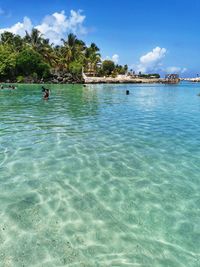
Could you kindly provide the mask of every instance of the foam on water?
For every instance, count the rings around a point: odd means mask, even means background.
[[[81,85],[73,86],[50,86],[53,92],[49,101],[42,101],[40,86],[23,85],[14,91],[0,91],[0,266],[10,267],[35,266],[41,267],[64,266],[78,267],[139,266],[200,266],[200,134],[200,99],[197,95],[200,90],[200,85],[183,83],[177,86],[155,85],[90,85],[85,88]],[[127,89],[131,92],[129,96],[124,93]]]

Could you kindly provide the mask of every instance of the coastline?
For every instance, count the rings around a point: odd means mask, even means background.
[[[120,83],[125,84],[156,84],[154,83],[161,84],[159,83],[166,84],[178,84],[180,81],[180,79],[174,79],[156,78],[138,78],[140,77],[134,78],[130,76],[116,77],[117,78],[107,77],[89,77],[83,76],[84,82],[86,84],[116,84]]]
[[[131,84],[150,83],[148,84],[157,83],[161,83],[161,79],[155,78],[148,79],[142,78],[137,78],[125,77],[121,78],[103,77],[84,77],[84,83],[87,84],[105,84],[103,83],[109,84],[120,83],[129,84],[127,83]]]
[[[114,77],[89,77],[83,74],[81,79],[64,79],[60,77],[44,81],[45,80],[35,80],[27,79],[23,82],[10,81],[8,80],[4,82],[2,80],[0,83],[1,85],[5,84],[177,84],[181,81],[191,81],[200,82],[200,79],[197,78],[193,79],[179,79],[171,80],[163,78],[145,78],[126,76],[125,75],[112,78]]]
[[[183,78],[180,80],[184,81],[195,82],[200,82],[200,77],[195,77],[197,78]]]

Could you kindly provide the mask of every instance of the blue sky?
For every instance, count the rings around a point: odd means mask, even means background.
[[[68,31],[73,31],[88,44],[94,41],[101,49],[102,57],[106,57],[113,58],[121,64],[126,64],[138,71],[149,72],[179,72],[183,76],[191,76],[200,73],[200,61],[198,56],[200,49],[200,15],[199,17],[200,4],[200,0],[167,0],[163,1],[155,0],[119,0],[115,1],[97,0],[56,0],[52,1],[48,0],[17,0],[0,0],[0,31],[6,28],[21,34],[24,28],[29,27],[36,26],[55,42],[59,42],[59,38],[65,36]],[[69,12],[74,9],[74,13]],[[24,23],[24,17],[26,17],[26,21]]]

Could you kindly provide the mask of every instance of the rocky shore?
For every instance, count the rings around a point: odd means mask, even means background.
[[[20,81],[16,78],[1,80],[0,79],[0,83],[16,83],[35,84],[75,84],[75,83],[79,84],[83,84],[84,82],[82,75],[74,75],[70,73],[63,73],[65,72],[61,73],[52,74],[51,77],[44,79],[39,79],[36,77],[29,76],[27,77],[20,77]]]
[[[88,77],[83,74],[84,75],[74,75],[70,73],[66,73],[62,72],[64,73],[54,73],[50,78],[46,79],[39,79],[31,77],[23,77],[23,80],[19,81],[13,80],[0,81],[6,83],[14,83],[43,84],[121,84],[145,84],[164,83],[179,83],[177,82],[171,82],[168,80],[160,78],[145,78],[126,76],[121,76],[113,78],[114,77]],[[200,78],[197,78],[193,79],[183,79],[186,80],[191,81],[200,82]]]
[[[155,83],[160,83],[162,82],[161,79],[155,78],[145,79],[147,78],[133,78],[128,76],[126,77],[121,78],[115,77],[117,78],[107,77],[83,77],[84,81],[84,83],[89,84],[101,84],[106,83],[110,84],[117,83],[131,83],[135,84],[140,83],[144,83],[148,84]]]
[[[83,72],[82,76],[83,76],[84,83],[89,84],[102,84],[106,83],[108,84],[119,83],[126,84],[124,83],[131,84],[141,84],[139,83],[146,84],[160,83],[167,84],[176,84],[180,82],[180,79],[178,78],[174,79],[158,78],[153,77],[149,78],[137,77],[125,75],[119,75],[116,77],[90,77],[86,76]]]
[[[61,75],[62,74],[57,75],[53,75],[53,77],[48,81],[49,83],[60,84],[65,84],[80,83],[84,83],[84,80],[82,76],[74,75],[70,73],[64,73]]]
[[[108,84],[119,83],[126,84],[124,83],[131,84],[152,84],[156,83],[171,84],[178,84],[180,80],[179,79],[175,80],[171,80],[159,78],[135,78],[127,76],[127,77],[120,78],[104,77],[84,77],[84,83],[89,84]]]

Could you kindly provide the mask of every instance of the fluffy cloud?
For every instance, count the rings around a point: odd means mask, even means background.
[[[107,60],[111,60],[116,64],[120,63],[119,62],[119,55],[115,54],[111,57],[110,56],[106,56],[106,58],[104,59],[102,59],[102,61]]]
[[[141,55],[140,62],[137,66],[137,71],[140,72],[144,73],[149,72],[153,72],[159,69],[162,64],[162,61],[165,56],[167,52],[166,48],[163,48],[157,47],[153,49],[153,50],[142,56]]]
[[[188,70],[185,68],[178,67],[174,66],[168,67],[163,67],[163,61],[167,53],[167,49],[165,48],[156,47],[151,51],[144,55],[140,57],[139,64],[135,66],[133,64],[133,68],[136,69],[137,72],[148,73],[160,72],[161,73],[175,73],[182,74],[186,72]]]
[[[22,35],[20,36],[24,36],[26,31],[30,32],[33,27],[31,20],[27,17],[24,17],[23,22],[19,22],[15,24],[9,28],[6,28],[0,29],[0,34],[6,31],[13,32],[11,33]]]
[[[51,39],[49,40],[55,44],[59,44],[61,39],[65,37],[67,33],[72,32],[76,34],[86,34],[87,32],[86,28],[83,25],[84,22],[86,17],[82,14],[81,10],[76,11],[72,10],[71,9],[69,17],[66,16],[65,12],[66,11],[56,12],[51,15],[46,16],[39,25],[33,25],[29,17],[24,17],[23,22],[18,22],[9,28],[0,29],[0,33],[7,31],[24,36],[26,31],[30,32],[33,27],[37,28],[45,37]]]
[[[182,74],[186,72],[188,70],[185,68],[178,67],[172,66],[171,67],[167,67],[165,70],[166,73],[177,73]]]
[[[112,61],[116,64],[118,64],[119,60],[119,55],[115,54],[112,56]]]
[[[78,34],[84,34],[87,32],[85,26],[84,28],[83,23],[86,17],[85,16],[81,14],[81,11],[77,11],[71,10],[70,15],[69,17],[66,16],[64,11],[60,12],[61,13],[56,12],[53,14],[44,18],[41,24],[36,26],[37,29],[48,38],[55,44],[56,44],[60,43],[60,39],[64,38],[67,32],[72,32]]]

